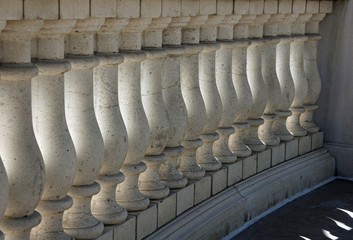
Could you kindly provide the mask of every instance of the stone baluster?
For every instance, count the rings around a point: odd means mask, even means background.
[[[161,163],[166,162],[166,156],[163,152],[168,138],[169,129],[168,116],[166,108],[163,99],[161,81],[161,61],[166,55],[166,51],[162,48],[162,39],[163,29],[166,28],[172,19],[170,18],[155,18],[149,26],[144,32],[143,47],[144,51],[146,54],[146,58],[141,65],[141,87],[142,101],[146,114],[149,125],[150,136],[149,143],[143,162],[147,165],[147,170],[139,176],[139,188],[142,193],[152,199],[161,199],[167,197],[169,193],[169,189],[167,185],[161,182],[159,171]]]
[[[142,162],[149,144],[149,125],[143,107],[141,97],[141,62],[146,58],[146,54],[141,51],[142,35],[142,31],[150,24],[151,20],[143,18],[140,19],[130,18],[129,23],[121,33],[121,41],[120,48],[124,57],[124,62],[119,65],[119,73],[118,77],[119,85],[118,93],[121,112],[127,130],[128,138],[128,151],[123,165],[121,169],[125,176],[125,180],[117,186],[117,202],[129,211],[137,211],[145,209],[149,206],[150,200],[138,190],[138,179],[140,174],[146,170],[146,165]]]
[[[267,147],[259,138],[258,134],[258,130],[259,126],[265,122],[261,117],[264,112],[267,103],[267,99],[266,86],[262,76],[261,63],[261,53],[264,42],[262,38],[263,34],[263,25],[269,17],[269,15],[255,15],[254,20],[249,25],[249,37],[251,40],[251,44],[248,48],[247,53],[247,73],[248,79],[252,94],[253,99],[253,103],[251,111],[250,110],[248,121],[251,127],[245,130],[245,143],[250,147],[252,151],[257,152],[263,151]]]
[[[180,56],[184,53],[184,49],[181,45],[181,28],[188,23],[191,17],[174,17],[168,27],[163,31],[163,47],[166,51],[167,57],[162,60],[162,80],[161,82],[163,99],[167,110],[169,123],[169,134],[164,152],[167,156],[167,160],[161,164],[160,175],[162,182],[172,189],[181,188],[185,187],[188,181],[178,170],[178,159],[185,149],[181,144],[187,128],[187,113],[185,104],[181,93],[180,76]]]
[[[267,22],[264,26],[264,36],[265,44],[262,49],[261,62],[262,76],[266,85],[267,99],[266,107],[262,116],[264,120],[264,124],[259,127],[259,136],[260,140],[264,142],[268,146],[275,146],[279,145],[280,141],[278,137],[274,135],[272,126],[274,121],[277,117],[277,111],[279,107],[281,96],[281,91],[279,81],[277,77],[276,68],[276,46],[280,40],[277,36],[278,28],[278,22],[283,21],[283,15],[277,14],[271,14]]]
[[[250,86],[248,81],[246,68],[247,64],[247,49],[250,44],[248,37],[248,24],[253,20],[254,16],[252,15],[238,15],[239,21],[230,32],[233,32],[234,46],[232,56],[232,75],[233,83],[237,96],[237,102],[235,119],[233,125],[235,132],[229,137],[229,147],[232,152],[239,157],[247,157],[251,155],[252,151],[244,142],[244,138],[245,132],[250,126],[247,121],[251,108],[252,110],[253,101]]]
[[[294,83],[291,75],[290,68],[290,44],[293,40],[291,36],[291,25],[293,21],[297,18],[297,15],[289,14],[285,14],[282,22],[278,23],[278,34],[280,37],[280,41],[276,47],[276,71],[280,86],[281,90],[281,94],[280,103],[278,109],[276,113],[278,116],[275,120],[273,124],[273,131],[276,136],[280,138],[281,141],[289,141],[293,139],[293,135],[289,132],[286,126],[286,120],[292,113],[289,109],[293,101],[295,93]]]
[[[8,180],[5,168],[2,162],[1,157],[0,159],[0,180],[1,184],[0,189],[0,223],[4,215],[7,204],[9,193],[9,189]],[[4,236],[2,232],[0,230],[0,240],[4,240]]]
[[[233,38],[233,29],[234,25],[239,19],[239,17],[230,15],[232,16],[226,16],[218,28],[217,41],[221,44],[220,49],[216,53],[215,70],[216,82],[221,100],[222,106],[222,111],[221,120],[218,126],[217,131],[220,137],[214,144],[213,148],[214,154],[217,158],[217,159],[223,163],[233,163],[238,159],[230,150],[228,144],[230,135],[234,133],[234,128],[232,127],[236,114],[237,97],[232,80],[232,50],[234,45]]]
[[[199,57],[199,79],[200,89],[206,109],[206,123],[203,129],[202,134],[200,137],[203,142],[203,145],[197,149],[196,156],[197,163],[206,171],[214,171],[219,170],[222,166],[221,162],[213,155],[213,143],[219,139],[219,135],[216,131],[222,116],[222,102],[219,94],[217,88],[215,76],[216,58],[216,50],[220,49],[220,44],[216,42],[217,36],[217,26],[224,18],[224,16],[217,15],[209,17],[204,25],[201,26],[200,39],[204,48]]]
[[[287,128],[291,133],[294,137],[298,137],[305,136],[307,132],[300,124],[300,114],[304,112],[304,102],[307,96],[308,90],[308,83],[304,69],[303,59],[305,42],[309,38],[303,34],[305,34],[305,23],[311,18],[311,14],[299,14],[297,19],[292,23],[291,29],[293,40],[290,45],[290,69],[294,84],[295,90],[295,96],[290,108],[292,114],[287,120]]]
[[[99,59],[100,63],[94,70],[94,105],[97,121],[103,138],[104,146],[104,161],[99,173],[97,180],[101,187],[101,191],[92,198],[92,214],[106,225],[110,225],[119,224],[125,221],[127,217],[127,211],[116,202],[116,186],[124,180],[124,176],[120,171],[124,161],[127,151],[127,133],[120,111],[118,97],[118,65],[124,61],[122,55],[118,53],[119,49],[119,33],[128,23],[128,19],[123,19],[107,18],[104,24],[96,36],[97,42],[97,51],[96,55]]]
[[[319,127],[314,123],[313,119],[313,115],[314,111],[319,107],[315,104],[319,97],[321,90],[321,82],[320,75],[318,70],[317,61],[317,46],[318,42],[322,37],[318,34],[319,22],[323,20],[326,14],[324,13],[319,13],[317,14],[313,14],[309,21],[306,25],[306,35],[308,38],[308,42],[305,42],[304,53],[304,70],[307,78],[308,84],[308,92],[307,96],[304,101],[304,106],[305,112],[300,115],[300,125],[310,133],[315,133],[319,131]]]
[[[180,77],[182,94],[185,102],[188,116],[187,130],[182,144],[185,148],[185,152],[181,156],[179,160],[179,171],[190,180],[200,180],[205,174],[205,170],[198,165],[196,159],[196,150],[202,145],[202,141],[199,136],[201,135],[206,122],[206,111],[199,85],[199,53],[203,50],[202,46],[198,44],[200,39],[200,26],[207,20],[207,16],[195,16],[190,18],[189,23],[182,29],[182,41],[185,51],[181,58],[180,67]]]
[[[62,226],[63,212],[72,206],[73,202],[71,197],[67,196],[73,182],[76,172],[76,152],[66,123],[64,97],[64,73],[70,70],[70,65],[68,61],[64,59],[64,38],[75,25],[75,20],[46,20],[43,27],[38,34],[37,45],[37,60],[36,65],[39,70],[39,75],[32,79],[32,99],[34,132],[45,163],[45,169],[46,175],[43,195],[37,209],[40,213],[42,217],[41,223],[31,231],[31,238],[36,239],[71,239],[63,230]]]
[[[15,21],[7,21],[5,29],[1,33],[0,37],[3,45],[3,60],[0,69],[0,102],[2,103],[0,107],[0,154],[8,176],[9,194],[6,210],[0,224],[0,229],[4,232],[6,240],[21,240],[29,239],[31,228],[35,227],[41,220],[41,216],[35,209],[40,199],[43,192],[45,175],[43,159],[34,134],[32,122],[31,91],[31,79],[38,74],[38,68],[31,64],[31,40],[37,33],[43,24],[42,20],[31,20]]]
[[[97,194],[100,190],[100,185],[95,181],[97,178],[104,159],[104,145],[95,114],[94,109],[93,80],[93,68],[99,64],[98,58],[93,56],[94,42],[94,33],[100,29],[105,19],[100,19],[88,18],[90,19],[77,20],[76,24],[68,36],[66,44],[66,48],[67,58],[71,65],[71,70],[64,75],[65,79],[65,104],[67,124],[74,144],[77,156],[77,170],[72,187],[69,194],[73,199],[73,206],[64,212],[64,218],[63,223],[64,231],[73,238],[84,239],[88,239],[95,238],[101,235],[104,227],[102,223],[91,214],[91,200],[93,195]]]

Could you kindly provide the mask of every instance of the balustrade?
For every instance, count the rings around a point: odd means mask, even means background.
[[[312,119],[321,89],[321,82],[317,64],[317,43],[320,38],[318,26],[330,10],[327,1],[281,1],[273,0],[213,1],[213,5],[194,0],[172,1],[163,0],[162,4],[123,0],[115,2],[110,10],[101,3],[81,5],[82,14],[77,17],[60,14],[55,17],[38,16],[32,20],[27,19],[30,14],[28,9],[19,16],[0,21],[0,183],[0,239],[12,240],[41,239],[115,239],[120,234],[137,234],[137,238],[143,238],[165,223],[163,211],[177,215],[186,210],[183,204],[190,200],[192,206],[199,202],[201,197],[217,193],[218,184],[228,187],[247,176],[248,168],[253,167],[251,175],[260,171],[259,156],[249,156],[284,142],[320,131]],[[269,152],[272,159],[276,157],[273,149],[279,150],[281,146],[267,149],[262,156]],[[60,12],[66,5],[60,0]]]

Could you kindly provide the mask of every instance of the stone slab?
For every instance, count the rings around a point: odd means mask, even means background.
[[[278,10],[279,8],[279,13],[283,14],[287,14],[292,12],[292,0],[279,0],[279,5]]]
[[[302,155],[311,151],[311,136],[309,135],[306,136],[298,138],[299,144],[299,155]]]
[[[263,151],[258,153],[257,158],[257,172],[262,172],[262,171],[267,169],[271,167],[271,148],[268,148]]]
[[[136,212],[130,212],[130,214],[136,216],[136,239],[139,240],[143,239],[146,236],[153,232],[157,229],[157,205],[152,203],[151,203],[149,207],[146,209],[142,211]]]
[[[202,0],[202,3],[200,0],[200,14],[203,15],[207,15],[216,14],[217,8],[217,1],[215,0]]]
[[[21,0],[0,0],[0,20],[18,20],[23,18],[23,1]]]
[[[144,18],[150,17],[152,18],[156,18],[161,16],[162,10],[162,5],[161,0],[141,0],[141,7],[140,5],[141,11],[141,17]]]
[[[58,15],[59,11],[58,6],[59,8],[58,1],[56,0],[46,0],[44,5],[42,0],[32,0],[30,1],[24,1],[24,19],[34,19],[32,20],[41,19],[58,19]]]
[[[90,7],[90,1],[88,0],[60,0],[60,18],[63,19],[84,19],[89,17]]]
[[[285,161],[285,149],[286,145],[283,143],[279,144],[281,145],[272,148],[272,155],[271,166],[274,166],[279,164]]]
[[[181,14],[181,0],[162,0],[162,16],[165,17],[173,17],[180,16]]]
[[[95,240],[113,240],[113,237],[114,233],[112,229],[106,229],[105,227],[103,234]]]
[[[288,160],[294,158],[298,156],[298,139],[294,139],[290,141],[285,143],[285,160]]]
[[[225,167],[223,167],[219,170],[214,172],[210,172],[208,173],[212,178],[212,188],[211,194],[214,195],[225,189],[227,186],[227,168]]]
[[[319,132],[312,134],[312,151],[315,150],[316,150],[323,147],[324,139],[324,132],[320,131],[322,132]]]
[[[140,17],[140,0],[120,0],[118,1],[117,2],[117,14],[118,18],[136,18]]]
[[[158,228],[162,226],[171,220],[176,217],[176,193],[171,192],[167,198],[160,200],[154,200],[150,202],[157,204],[157,226]]]
[[[211,196],[211,187],[212,177],[209,175],[205,175],[203,178],[198,181],[195,182],[195,192],[194,203],[195,205],[205,200]]]
[[[120,239],[129,240],[135,240],[136,238],[136,216],[130,215],[128,215],[127,220],[123,223],[117,226],[114,230],[114,240],[122,240]]]
[[[178,190],[174,190],[173,193],[174,191],[177,195],[176,202],[177,200],[176,209],[176,213],[177,217],[179,215],[190,208],[194,205],[194,201],[195,187],[194,183],[189,183],[185,188]]]
[[[255,174],[256,174],[257,168],[257,155],[255,154],[250,156],[246,158],[244,158],[242,159],[243,167],[243,179],[245,179]]]
[[[102,17],[106,18],[111,17],[116,17],[117,13],[117,6],[116,8],[117,1],[115,0],[95,0],[90,2],[90,13],[91,17]]]
[[[227,186],[230,186],[242,180],[243,176],[242,177],[243,169],[243,165],[242,161],[238,160],[234,163],[230,164],[224,164],[224,166],[226,166],[228,171],[227,176]]]

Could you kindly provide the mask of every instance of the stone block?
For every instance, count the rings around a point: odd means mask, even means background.
[[[292,13],[292,0],[279,0],[278,12],[282,14],[287,14]]]
[[[194,182],[195,186],[195,192],[194,203],[195,205],[205,200],[211,196],[211,189],[212,177],[209,175],[205,175],[203,178],[198,181]]]
[[[225,0],[217,0],[217,14],[220,15],[229,15],[233,13],[233,1]]]
[[[0,20],[19,20],[23,18],[23,1],[21,0],[0,0]]]
[[[84,19],[89,17],[89,0],[60,0],[60,18],[63,19]]]
[[[311,135],[312,139],[312,150],[316,150],[323,147],[324,137],[324,132],[320,131],[322,132],[318,132]]]
[[[203,15],[209,15],[216,14],[217,10],[217,0],[202,0],[202,2],[200,2],[200,14]]]
[[[117,14],[118,18],[136,18],[140,17],[140,0],[117,0]]]
[[[252,14],[263,14],[264,10],[264,0],[258,0],[254,1],[250,1],[249,10],[251,15]]]
[[[151,201],[157,205],[157,226],[158,228],[162,226],[171,220],[176,217],[176,193],[170,193],[168,197],[164,199],[160,200],[157,200]]]
[[[181,10],[182,16],[195,16],[199,14],[200,10],[200,0],[182,0],[181,6]]]
[[[243,179],[245,179],[255,174],[256,174],[257,168],[257,156],[258,155],[254,154],[246,158],[244,158],[242,159],[243,165]]]
[[[321,0],[320,3],[320,13],[330,13],[332,12],[333,2],[332,0],[327,1],[325,0]]]
[[[225,189],[227,186],[227,169],[226,167],[222,167],[220,170],[212,172],[208,172],[209,175],[212,176],[212,189],[211,194],[214,195]]]
[[[112,17],[116,17],[117,15],[117,13],[116,0],[93,0],[95,1],[91,1],[91,6],[90,4],[91,10],[91,16],[94,17],[106,17],[104,18]]]
[[[230,164],[224,164],[224,166],[226,166],[228,171],[227,176],[227,186],[230,186],[242,180],[243,176],[242,177],[243,169],[243,165],[242,161],[238,160],[234,163]]]
[[[162,13],[162,4],[161,0],[141,0],[141,17],[145,17],[156,18],[160,17]]]
[[[189,183],[185,188],[178,190],[174,190],[173,193],[174,191],[177,195],[177,199],[176,197],[177,202],[176,207],[177,205],[177,216],[179,215],[190,208],[194,205],[194,201],[195,187],[194,183]]]
[[[263,151],[258,153],[257,158],[257,172],[262,172],[262,171],[267,169],[271,167],[271,150],[272,149],[268,148]]]
[[[113,230],[110,229],[108,230],[105,229],[103,233],[100,237],[97,238],[97,240],[111,240],[115,239],[113,237],[113,232],[114,234]]]
[[[45,0],[47,1],[39,0],[27,0],[25,1],[24,2],[24,19],[58,19],[59,15],[59,6],[58,1],[60,0]]]
[[[114,240],[122,240],[120,239],[129,240],[135,240],[136,238],[136,216],[130,215],[128,215],[127,220],[123,223],[117,226],[114,230]]]
[[[320,1],[314,0],[307,0],[306,9],[306,13],[318,13],[319,11],[320,5]]]
[[[294,139],[290,141],[285,143],[286,147],[285,148],[285,160],[288,160],[294,158],[298,156],[298,139]]]
[[[151,203],[149,207],[146,209],[142,211],[134,212],[130,212],[130,214],[136,216],[136,239],[139,240],[143,238],[151,233],[157,229],[157,208],[156,204]]]
[[[302,155],[311,151],[311,136],[309,135],[306,136],[298,138],[299,144],[299,155]]]
[[[237,14],[249,14],[250,10],[250,4],[249,0],[236,0],[238,1],[234,1],[234,13]]]
[[[304,13],[306,8],[306,1],[298,0],[293,0],[293,13]]]
[[[278,0],[265,0],[264,7],[264,13],[267,14],[276,14],[278,11]]]
[[[172,17],[181,16],[181,0],[162,0],[162,16],[165,17]]]
[[[274,166],[279,164],[285,161],[285,149],[286,145],[283,143],[282,143],[278,146],[272,147],[272,155],[271,166]]]

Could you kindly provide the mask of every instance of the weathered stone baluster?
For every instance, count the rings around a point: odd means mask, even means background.
[[[202,145],[202,141],[199,137],[203,130],[206,120],[206,111],[200,90],[199,83],[199,53],[204,49],[199,43],[200,35],[200,26],[207,20],[207,16],[195,16],[190,18],[190,22],[182,29],[182,43],[185,48],[185,52],[181,58],[180,67],[180,77],[182,94],[186,105],[188,119],[187,130],[182,144],[185,148],[185,152],[181,156],[179,160],[179,171],[190,180],[199,180],[204,176],[205,171],[196,161],[196,149]]]
[[[187,178],[180,173],[177,168],[179,156],[183,153],[184,148],[181,144],[187,128],[187,113],[185,104],[182,96],[180,82],[180,56],[184,53],[184,49],[181,45],[181,28],[188,23],[191,17],[174,17],[172,21],[163,33],[163,47],[168,55],[162,62],[162,80],[161,84],[163,97],[168,114],[169,126],[169,134],[164,152],[167,156],[167,160],[161,164],[160,173],[161,180],[170,188],[172,189],[185,187],[187,183]]]
[[[264,120],[264,124],[259,127],[259,136],[260,140],[264,142],[268,146],[275,146],[279,145],[280,141],[278,137],[274,135],[272,127],[273,122],[277,117],[277,110],[279,107],[281,95],[281,91],[278,78],[276,72],[276,45],[280,41],[277,36],[278,26],[278,22],[283,21],[283,15],[271,14],[267,22],[264,26],[264,37],[265,44],[262,49],[261,59],[262,71],[262,76],[266,85],[267,99],[266,107],[262,116]],[[277,13],[278,1],[274,8],[270,9],[270,11],[264,13]],[[276,0],[271,2],[276,3]]]
[[[240,19],[238,23],[234,27],[234,46],[232,56],[232,74],[233,84],[235,88],[237,96],[237,109],[233,126],[235,130],[234,134],[231,135],[229,139],[229,147],[232,152],[239,157],[246,157],[250,156],[252,152],[250,148],[244,143],[244,138],[245,132],[250,126],[247,120],[251,109],[253,104],[252,95],[249,83],[247,77],[247,73],[246,69],[247,63],[247,49],[251,42],[247,39],[248,37],[248,23],[251,22],[254,16],[250,15],[238,15]],[[230,32],[233,32],[231,28]]]
[[[72,187],[69,194],[73,199],[73,206],[64,212],[64,219],[63,223],[64,231],[73,238],[84,239],[97,238],[103,231],[103,224],[91,214],[91,200],[93,195],[97,194],[100,190],[99,184],[95,181],[97,178],[104,159],[104,146],[103,141],[96,118],[94,110],[93,79],[93,68],[99,64],[98,58],[93,55],[93,43],[94,33],[99,30],[105,19],[100,19],[88,18],[90,19],[77,20],[76,25],[68,36],[66,47],[67,58],[71,64],[71,70],[64,75],[65,79],[65,102],[67,123],[75,148],[77,156],[77,170]]]
[[[214,144],[213,148],[214,154],[217,158],[217,159],[223,163],[232,163],[238,159],[229,149],[228,143],[229,141],[229,136],[234,133],[234,128],[232,127],[236,114],[237,97],[232,80],[232,49],[234,44],[232,40],[233,38],[233,25],[239,20],[239,16],[226,16],[218,30],[217,41],[222,45],[216,53],[215,71],[216,81],[222,104],[222,111],[221,120],[217,130],[220,137]]]
[[[200,39],[204,48],[199,57],[199,79],[200,89],[206,109],[206,123],[203,129],[202,135],[200,137],[203,142],[203,145],[197,149],[196,155],[197,163],[206,171],[215,171],[220,169],[222,165],[220,161],[213,155],[213,143],[219,139],[219,134],[215,132],[221,120],[222,114],[222,102],[217,88],[215,76],[215,66],[216,50],[220,49],[220,44],[216,42],[217,36],[217,26],[224,18],[224,16],[219,16],[210,16],[204,25],[201,26]]]
[[[121,43],[120,48],[124,57],[124,62],[119,65],[119,86],[118,93],[121,112],[128,134],[128,151],[121,171],[125,174],[125,179],[117,188],[117,202],[129,211],[139,211],[147,208],[150,202],[148,198],[139,191],[138,186],[138,179],[140,174],[146,170],[146,166],[142,161],[149,144],[149,125],[143,107],[141,97],[141,63],[146,57],[145,53],[141,51],[142,36],[142,32],[150,23],[152,19],[136,18],[131,18],[128,25],[121,33]]]
[[[149,143],[143,162],[147,165],[147,170],[139,176],[139,188],[142,193],[152,199],[161,199],[167,197],[169,193],[169,188],[163,183],[161,181],[159,174],[160,164],[166,161],[166,155],[162,152],[164,149],[168,138],[169,128],[168,117],[162,94],[161,77],[161,61],[166,55],[166,51],[162,48],[162,37],[163,29],[166,28],[172,19],[170,18],[155,18],[149,26],[144,32],[143,47],[146,54],[146,60],[143,61],[141,65],[141,90],[143,107],[144,107],[148,121],[150,134]]]
[[[306,25],[306,35],[308,36],[308,40],[305,44],[304,51],[304,70],[307,78],[308,84],[308,93],[306,98],[304,102],[304,106],[305,112],[300,115],[300,125],[304,128],[310,133],[315,133],[319,131],[319,127],[314,123],[313,119],[313,115],[314,111],[319,107],[315,104],[319,97],[321,90],[321,82],[320,75],[318,70],[317,61],[317,46],[318,42],[322,37],[318,34],[319,22],[323,20],[326,14],[324,13],[317,13],[312,16],[309,21]]]
[[[1,157],[0,160],[0,180],[1,184],[0,189],[0,223],[2,219],[4,215],[4,214],[7,204],[9,193],[9,189],[8,180],[5,168],[2,162]],[[4,240],[4,236],[2,232],[0,230],[0,240]]]
[[[70,70],[70,65],[68,61],[64,59],[65,48],[64,45],[64,37],[75,25],[75,20],[46,20],[42,29],[40,30],[37,41],[37,55],[38,61],[35,63],[39,70],[39,75],[32,79],[32,98],[34,131],[45,163],[45,169],[46,175],[43,195],[37,209],[42,214],[42,220],[40,224],[32,230],[31,237],[35,239],[71,239],[63,230],[62,226],[63,212],[72,206],[73,202],[71,197],[67,196],[73,182],[76,172],[76,152],[66,123],[64,97],[64,73]]]
[[[291,30],[293,37],[293,41],[290,45],[290,69],[291,73],[294,83],[295,91],[295,95],[290,110],[292,111],[292,115],[287,119],[287,128],[291,133],[295,137],[305,136],[307,132],[300,124],[300,114],[304,112],[304,102],[307,96],[308,90],[308,82],[304,71],[303,58],[305,42],[308,38],[308,37],[304,35],[305,31],[305,22],[311,18],[311,14],[299,14],[297,19],[292,23]]]
[[[287,118],[292,114],[289,109],[291,105],[294,98],[295,91],[294,87],[294,83],[291,75],[289,62],[290,54],[290,43],[292,42],[291,31],[290,27],[292,22],[296,20],[296,15],[289,14],[285,14],[282,22],[278,23],[278,34],[280,37],[280,41],[276,47],[276,71],[279,82],[281,89],[281,93],[280,104],[277,112],[278,118],[276,118],[273,124],[273,131],[276,136],[280,138],[281,141],[289,141],[293,139],[293,135],[289,132],[286,126],[286,122]]]
[[[119,33],[128,23],[128,19],[123,19],[107,18],[103,26],[97,34],[97,56],[101,62],[94,70],[94,104],[97,121],[103,138],[104,146],[104,161],[99,173],[97,180],[101,187],[101,191],[92,198],[92,214],[106,225],[110,225],[119,224],[125,221],[127,217],[127,211],[116,202],[116,186],[124,180],[124,176],[120,171],[127,153],[127,133],[120,111],[118,97],[118,65],[124,61],[122,55],[118,53],[119,49]]]
[[[258,129],[264,122],[261,117],[264,112],[266,106],[267,100],[266,86],[263,80],[261,66],[261,53],[264,42],[262,38],[263,34],[263,25],[269,17],[268,15],[256,15],[256,16],[252,23],[249,24],[249,37],[251,40],[251,44],[248,48],[247,55],[247,74],[250,87],[252,92],[253,100],[253,104],[252,108],[250,112],[248,121],[251,127],[245,131],[245,143],[250,147],[252,151],[257,152],[263,151],[267,146],[259,139],[258,134]]]
[[[39,213],[34,210],[40,200],[44,187],[44,180],[45,176],[43,159],[34,134],[32,122],[31,91],[31,79],[38,74],[38,68],[31,64],[31,40],[42,26],[44,21],[38,20],[28,20],[20,21],[14,20],[12,21],[7,21],[5,29],[1,33],[0,37],[3,45],[3,60],[0,69],[0,143],[0,154],[8,176],[9,190],[9,197],[4,217],[0,224],[0,229],[4,232],[6,240],[22,240],[29,239],[31,228],[39,224],[41,217]]]

